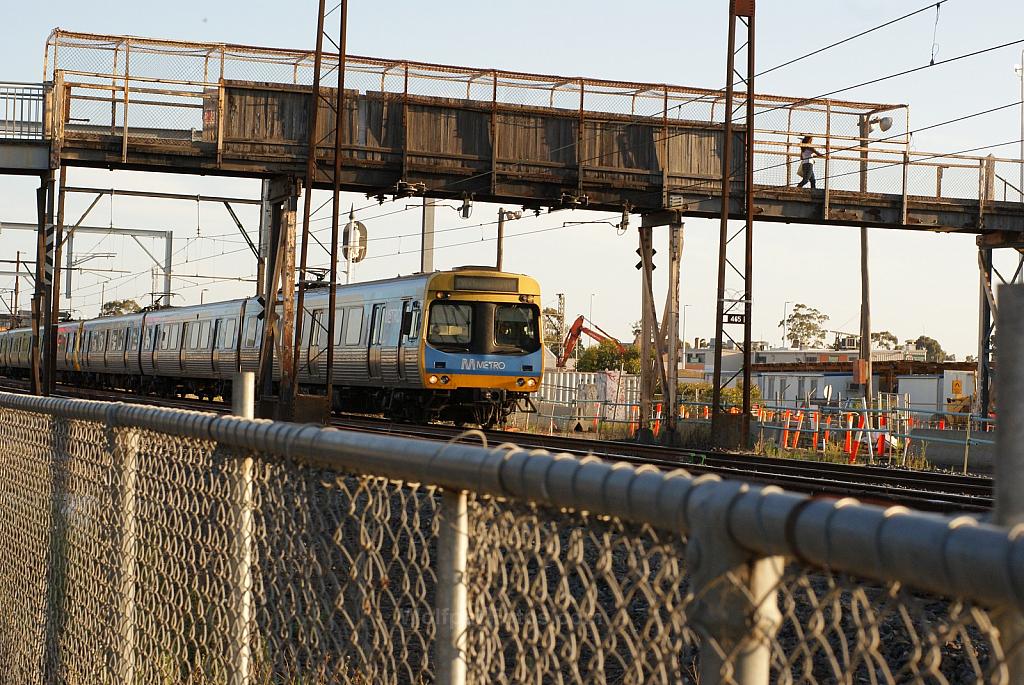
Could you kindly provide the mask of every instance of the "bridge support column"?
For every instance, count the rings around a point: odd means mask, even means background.
[[[666,368],[674,367],[672,356],[678,348],[678,272],[681,249],[682,224],[677,221],[671,225],[670,240],[670,286],[663,325],[659,329],[652,284],[654,250],[651,225],[646,222],[639,229],[640,244],[637,252],[641,259],[636,267],[642,271],[642,310],[640,340],[641,350],[640,415],[636,437],[638,442],[647,443],[653,442],[654,435],[651,429],[652,410],[656,384],[660,381],[663,396],[662,411],[666,412],[662,427],[670,435],[662,439],[673,442],[676,436],[676,422],[674,417],[676,374],[670,375]]]
[[[993,311],[994,299],[992,289],[993,249],[980,248],[978,253],[979,267],[979,316],[976,390],[975,394],[977,414],[984,417],[988,415],[990,407],[990,371],[991,339],[994,332]]]
[[[51,310],[54,238],[54,189],[55,183],[54,170],[40,176],[40,186],[37,190],[37,244],[35,282],[35,289],[32,301],[31,376],[31,389],[34,394],[48,395],[51,384],[52,369],[46,353],[46,342],[51,324]]]
[[[50,277],[51,298],[49,326],[45,340],[45,359],[44,368],[48,368],[46,394],[52,394],[56,390],[57,364],[57,329],[60,319],[60,272],[64,231],[67,167],[61,165],[60,172],[60,188],[57,200],[57,212],[55,225],[51,227],[51,244],[48,246],[51,272]]]
[[[638,426],[635,440],[641,443],[649,443],[653,441],[653,433],[651,429],[651,418],[655,383],[654,372],[654,356],[652,352],[652,340],[655,336],[654,307],[651,284],[653,265],[653,253],[651,227],[642,225],[639,230],[639,247],[637,251],[641,259],[637,267],[642,273],[642,307],[640,341],[640,390]]]
[[[269,200],[271,211],[270,248],[267,264],[271,266],[262,299],[264,303],[263,324],[258,372],[260,397],[260,417],[289,420],[293,412],[291,400],[295,395],[295,383],[293,373],[295,310],[294,290],[296,255],[296,214],[301,187],[298,181],[291,177],[275,177],[270,181]],[[274,362],[276,356],[280,371],[279,392],[274,392]],[[276,310],[280,302],[280,313]]]
[[[664,391],[665,417],[659,437],[661,443],[668,445],[676,445],[680,443],[680,436],[678,428],[678,378],[679,348],[680,276],[684,234],[683,223],[677,222],[669,226],[669,283],[666,304],[666,309],[660,338],[666,357],[667,385]]]
[[[259,229],[256,286],[256,295],[259,296],[266,292],[267,286],[267,262],[270,249],[273,212],[270,196],[271,183],[270,179],[263,179],[261,190],[260,221]]]

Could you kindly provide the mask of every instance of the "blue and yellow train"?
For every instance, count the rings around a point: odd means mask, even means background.
[[[543,368],[539,285],[530,277],[479,267],[462,268],[337,287],[335,340],[327,340],[328,287],[310,289],[305,296],[303,335],[299,349],[298,384],[309,393],[324,390],[328,344],[334,344],[334,410],[378,413],[413,421],[447,420],[487,426],[502,422],[516,409],[532,410],[531,395],[539,389]],[[256,371],[259,362],[263,320],[260,301],[252,298],[61,323],[58,330],[57,357],[58,381],[74,386],[116,389],[166,396],[230,397],[232,375],[238,371]],[[24,328],[0,332],[0,373],[9,376],[29,376],[31,331]],[[280,366],[274,358],[274,379],[280,378]]]

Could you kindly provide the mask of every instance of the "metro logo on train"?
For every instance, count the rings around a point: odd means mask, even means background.
[[[503,361],[470,359],[463,358],[461,361],[461,370],[505,370],[507,364]]]

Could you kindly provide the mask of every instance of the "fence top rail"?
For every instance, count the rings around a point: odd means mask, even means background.
[[[492,447],[452,442],[443,444],[393,436],[367,434],[309,425],[243,419],[193,411],[106,402],[0,393],[0,411],[22,411],[119,427],[149,430],[188,438],[214,441],[227,447],[334,470],[426,484],[619,518],[686,535],[700,520],[724,520],[735,541],[754,555],[785,555],[813,565],[884,581],[899,581],[920,589],[995,604],[1024,606],[1020,592],[1024,585],[1024,535],[965,516],[951,517],[862,504],[854,500],[815,499],[769,487],[757,487],[712,476],[693,477],[681,470],[667,472],[648,466],[637,467],[504,444]]]
[[[34,82],[4,81],[0,81],[0,88],[13,88],[28,91],[35,91],[39,94],[43,94],[47,86],[47,83]]]
[[[122,35],[111,35],[69,31],[55,27],[47,38],[44,72],[52,73],[59,68],[59,49],[64,48],[91,49],[113,51],[126,49],[175,57],[227,60],[284,65],[303,68],[313,66],[314,51],[223,43],[196,42]],[[615,81],[577,76],[572,77],[402,60],[393,60],[354,55],[347,57],[349,69],[373,67],[376,73],[386,74],[396,69],[414,71],[417,78],[454,76],[461,81],[478,82],[483,79],[507,78],[555,90],[566,88],[591,86],[613,88],[619,91],[615,95],[656,97],[660,98],[678,95],[709,97],[716,100],[724,97],[724,91],[659,83]],[[872,114],[907,108],[906,104],[889,104],[830,99],[779,96],[757,93],[754,98],[759,102],[788,105],[798,108],[816,106],[843,109],[865,114]],[[337,59],[336,55],[324,54],[323,59],[329,63]],[[51,55],[56,52],[57,56],[51,60]]]

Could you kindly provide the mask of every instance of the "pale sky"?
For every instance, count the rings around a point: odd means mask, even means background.
[[[726,2],[588,1],[495,3],[350,0],[349,50],[352,54],[542,73],[719,88],[725,79]],[[292,2],[181,0],[170,3],[52,1],[43,5],[21,4],[0,45],[2,78],[12,81],[39,81],[45,38],[55,24],[69,30],[308,49],[315,39],[315,1]],[[976,351],[978,296],[975,238],[875,229],[871,245],[874,330],[892,330],[901,340],[927,333],[961,358]],[[558,291],[566,293],[568,317],[590,313],[602,328],[625,338],[640,315],[635,229],[620,237],[608,224],[577,226],[515,239],[515,234],[609,215],[576,211],[531,217],[508,225],[505,268],[538,277],[549,305]],[[755,226],[754,329],[756,338],[780,342],[778,323],[787,300],[817,307],[830,316],[828,329],[857,330],[859,313],[858,229],[760,223]],[[175,231],[175,305],[207,301],[251,294],[253,284],[190,279],[191,274],[242,277],[254,275],[255,263],[222,206],[175,201],[122,198],[101,201],[87,223]],[[1013,65],[1022,60],[1019,46],[845,93],[840,98],[909,104],[911,129],[1017,100],[1021,90]],[[929,62],[936,14],[932,11],[761,78],[757,92],[807,97]],[[759,71],[922,6],[925,2],[858,0],[801,4],[780,0],[758,2],[757,59]],[[78,275],[71,305],[78,316],[95,316],[102,297],[146,301],[152,288],[149,259],[129,238],[78,237],[75,251],[116,254],[91,260],[89,267],[129,272]],[[1024,2],[1005,0],[948,0],[941,8],[935,39],[938,60],[1024,37]],[[718,221],[691,219],[686,224],[682,282],[687,338],[712,336]],[[408,273],[417,270],[419,217],[415,208],[372,220],[373,216],[401,209],[415,200],[362,211],[371,239],[368,259],[355,269],[356,281]],[[259,197],[259,181],[70,169],[69,183],[76,185]],[[923,133],[912,140],[916,150],[951,152],[1020,138],[1019,107]],[[437,251],[438,268],[493,262],[495,226],[450,230],[438,236],[438,246],[471,242]],[[0,221],[34,221],[34,179],[1,177]],[[438,209],[437,229],[453,229],[495,220],[497,207],[478,203],[469,221],[452,211]],[[18,249],[31,258],[35,246],[30,233],[0,230],[0,258],[11,260]],[[76,220],[90,198],[68,195],[67,220]],[[255,209],[243,206],[238,212],[254,237],[258,223]],[[654,234],[659,262],[667,255],[664,233]],[[1018,145],[991,150],[998,157],[1017,157]],[[997,256],[997,267],[1012,273],[1014,257]],[[663,298],[666,270],[663,263],[654,282]],[[351,194],[345,204],[368,205],[365,197]],[[10,288],[13,280],[0,277],[0,290]],[[157,255],[163,246],[146,244]]]

